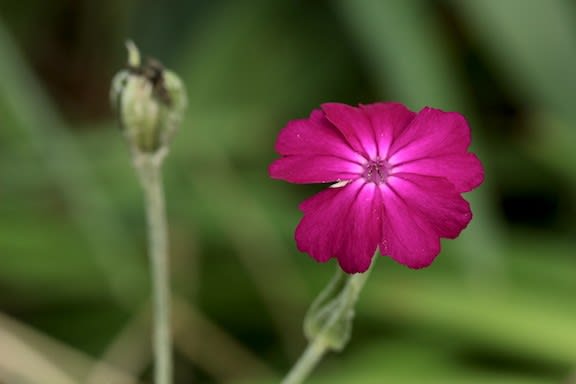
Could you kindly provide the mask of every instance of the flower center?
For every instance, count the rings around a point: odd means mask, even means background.
[[[380,184],[385,182],[389,174],[389,165],[387,161],[378,159],[376,160],[369,160],[364,166],[364,171],[362,177],[368,182],[372,182],[376,184]]]

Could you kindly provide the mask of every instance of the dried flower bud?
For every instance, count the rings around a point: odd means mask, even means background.
[[[186,94],[183,84],[176,74],[164,68],[161,63],[153,59],[149,59],[146,63],[142,64],[139,51],[130,40],[127,44],[128,54],[128,68],[117,73],[112,81],[111,96],[111,102],[117,112],[123,132],[131,148],[137,153],[154,154],[161,150],[167,150],[169,144],[182,119],[186,104]]]

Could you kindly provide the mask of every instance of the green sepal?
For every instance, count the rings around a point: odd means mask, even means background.
[[[304,321],[304,333],[309,342],[318,338],[323,338],[325,344],[329,349],[339,351],[343,349],[350,339],[351,335],[355,300],[350,297],[350,290],[347,288],[350,277],[338,269],[335,275],[326,287],[313,302],[306,315]]]

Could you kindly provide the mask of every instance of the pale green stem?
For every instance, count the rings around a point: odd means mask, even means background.
[[[163,154],[154,155],[141,155],[136,157],[135,162],[136,166],[144,192],[148,226],[149,253],[151,273],[151,280],[153,293],[152,297],[154,318],[153,329],[153,344],[155,367],[155,384],[172,384],[172,355],[170,301],[170,286],[166,213],[161,168]]]
[[[308,345],[306,349],[282,382],[282,384],[293,384],[302,383],[310,374],[328,350],[328,346],[322,337],[318,336],[312,341]]]
[[[364,273],[351,275],[348,278],[339,296],[339,306],[333,311],[328,320],[322,328],[308,344],[307,348],[283,380],[281,384],[298,384],[304,382],[323,357],[331,348],[328,338],[328,334],[333,326],[344,316],[348,316],[348,311],[354,306],[371,270],[372,266],[369,270]]]

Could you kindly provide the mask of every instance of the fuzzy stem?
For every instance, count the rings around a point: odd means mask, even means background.
[[[332,312],[329,318],[321,329],[309,342],[307,348],[283,380],[281,384],[298,384],[304,382],[323,357],[325,353],[334,348],[329,335],[335,325],[346,316],[349,316],[368,277],[372,267],[368,271],[349,276],[341,292],[338,297],[339,304]]]
[[[135,163],[144,193],[148,227],[149,254],[151,271],[154,321],[153,328],[153,344],[155,367],[155,384],[172,384],[172,356],[170,302],[170,284],[166,216],[161,167],[163,157],[162,153],[154,155],[142,155],[137,157]]]
[[[308,345],[304,352],[287,375],[282,382],[282,384],[295,384],[302,383],[310,374],[328,350],[328,346],[322,337],[315,337]]]

